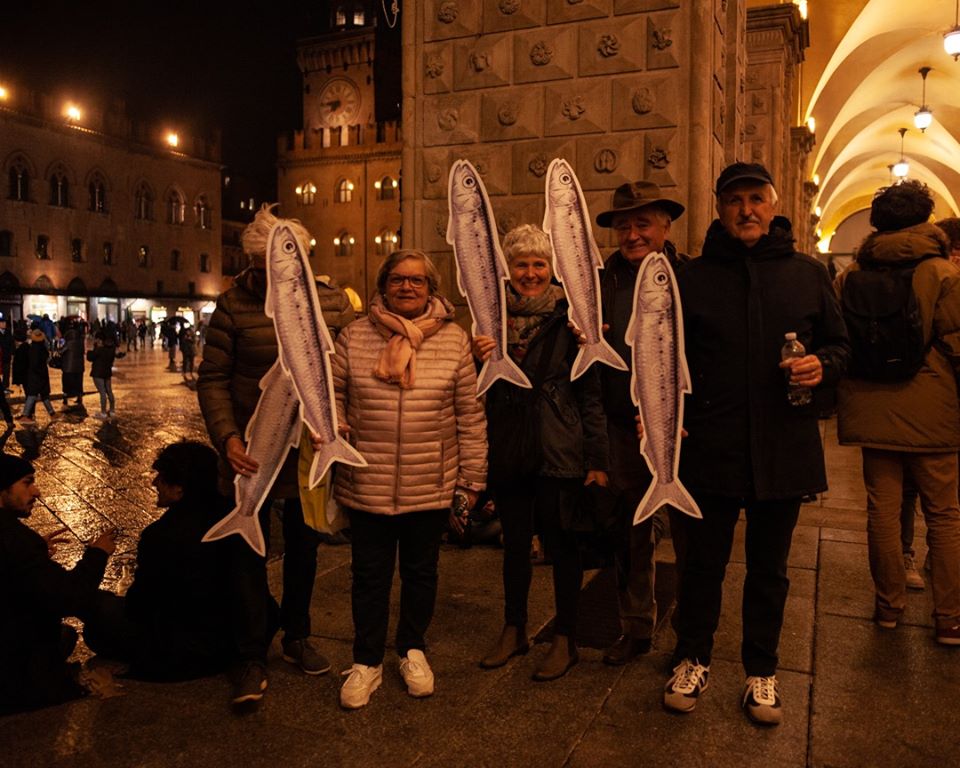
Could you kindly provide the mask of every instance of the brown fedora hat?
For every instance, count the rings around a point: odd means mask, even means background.
[[[634,211],[647,206],[656,206],[661,208],[669,214],[672,219],[676,219],[684,213],[685,207],[678,202],[663,196],[658,185],[647,181],[637,181],[620,185],[614,192],[612,202],[612,208],[597,215],[595,220],[599,226],[608,228],[612,227],[612,219],[616,214]]]

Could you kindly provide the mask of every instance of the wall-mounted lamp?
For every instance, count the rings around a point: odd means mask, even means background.
[[[955,23],[953,27],[944,34],[944,48],[947,54],[952,56],[956,62],[960,56],[960,0],[957,0],[955,15]]]
[[[909,163],[904,157],[903,152],[904,136],[908,129],[904,128],[900,128],[898,131],[901,139],[900,156],[900,160],[894,164],[892,171],[894,176],[902,180],[909,174]]]
[[[931,71],[932,67],[924,66],[919,69],[922,79],[922,95],[921,106],[914,116],[914,125],[923,132],[932,124],[933,119],[931,110],[927,107],[925,99],[925,87],[927,75]]]

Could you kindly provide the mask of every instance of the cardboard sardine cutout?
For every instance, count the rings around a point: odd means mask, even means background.
[[[446,241],[453,246],[457,270],[458,287],[466,298],[473,321],[472,334],[492,337],[497,344],[478,374],[477,391],[478,398],[498,379],[503,379],[520,387],[531,388],[530,380],[507,354],[505,283],[509,275],[508,266],[500,246],[492,207],[480,176],[469,161],[461,159],[454,162],[449,174],[448,187],[449,218]]]
[[[261,394],[254,412],[245,430],[246,453],[259,464],[259,470],[250,476],[236,475],[234,480],[236,504],[231,512],[208,531],[201,541],[208,542],[218,540],[235,533],[241,536],[258,555],[266,557],[265,543],[258,518],[258,511],[266,500],[291,448],[298,447],[301,433],[301,421],[299,413],[299,401],[292,383],[277,360],[259,382]]]
[[[574,171],[566,160],[557,157],[551,162],[546,174],[545,211],[543,230],[549,235],[552,247],[554,274],[562,284],[568,300],[568,319],[584,334],[585,340],[571,368],[571,381],[575,380],[597,361],[623,371],[629,370],[626,363],[601,335],[602,318],[599,272],[603,267],[601,255],[592,234],[592,228],[585,198]]]
[[[267,286],[265,314],[273,319],[278,341],[280,363],[291,380],[300,403],[300,417],[310,431],[321,439],[323,445],[315,454],[309,477],[309,488],[315,487],[333,462],[338,461],[355,466],[367,466],[365,459],[339,434],[329,357],[333,350],[333,342],[323,318],[315,282],[309,265],[307,245],[300,241],[292,227],[281,218],[270,230],[267,245]]]
[[[703,518],[699,507],[678,479],[684,395],[691,391],[690,378],[685,356],[680,298],[674,274],[667,256],[661,253],[652,253],[644,258],[636,279],[632,316],[626,334],[626,343],[632,347],[631,395],[640,412],[644,433],[640,449],[653,476],[651,483],[635,512],[634,525],[653,515],[662,505],[668,504],[693,518]]]

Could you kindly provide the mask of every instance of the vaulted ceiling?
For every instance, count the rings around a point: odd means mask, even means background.
[[[821,230],[828,239],[848,217],[868,207],[875,191],[892,181],[890,166],[900,158],[899,128],[907,127],[902,152],[910,164],[909,178],[924,182],[935,192],[937,217],[960,215],[960,64],[944,52],[942,35],[954,25],[956,0],[826,0],[809,1],[810,43],[802,73],[802,117],[814,117],[817,142],[811,157],[809,171],[819,177],[820,187],[814,204],[822,208]],[[933,124],[923,132],[914,127],[914,114],[921,105],[922,78],[918,71],[925,66],[931,67],[926,84],[926,103],[933,113]]]

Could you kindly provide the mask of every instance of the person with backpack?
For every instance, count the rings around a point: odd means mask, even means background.
[[[960,270],[949,261],[949,242],[940,228],[928,222],[935,203],[926,185],[909,181],[877,191],[871,207],[870,223],[876,230],[861,244],[857,260],[836,282],[849,332],[852,352],[848,376],[839,387],[838,429],[840,444],[861,446],[867,499],[869,564],[876,591],[874,621],[885,630],[895,628],[906,606],[906,576],[900,538],[900,512],[905,474],[917,484],[928,531],[936,640],[943,645],[960,646],[960,507],[958,503],[958,450],[960,446],[960,409],[957,380],[960,369]]]

